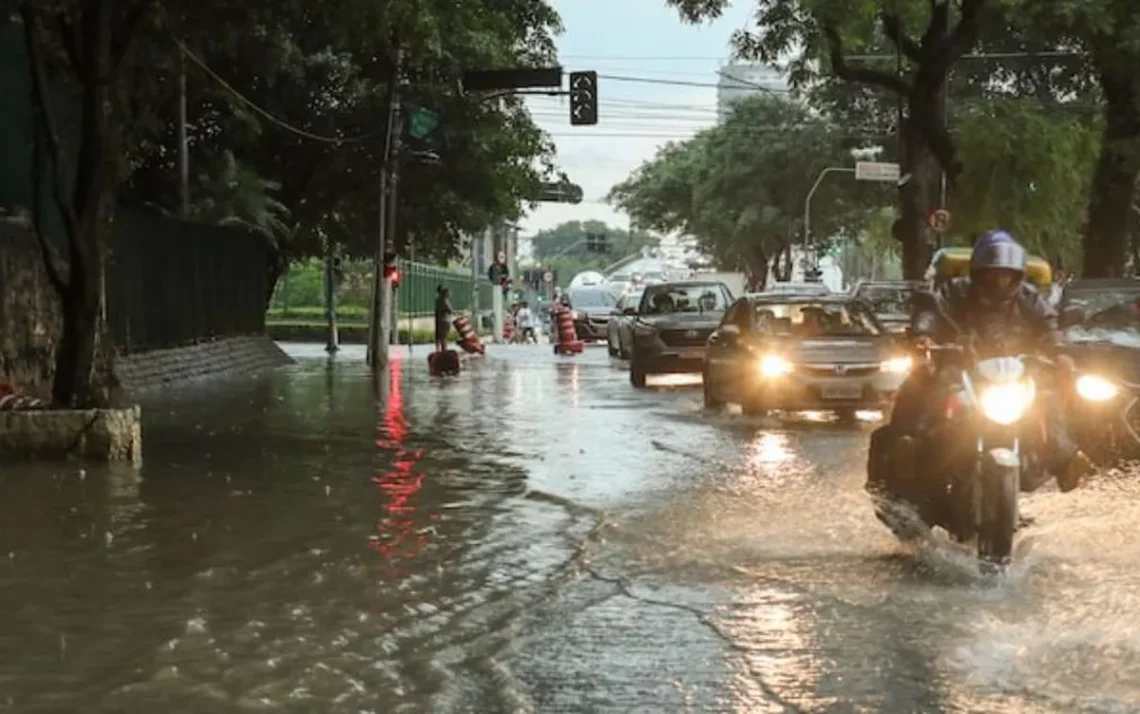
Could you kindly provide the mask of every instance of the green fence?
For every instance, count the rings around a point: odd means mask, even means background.
[[[400,316],[429,316],[433,314],[437,287],[441,285],[450,289],[452,307],[458,310],[471,310],[473,306],[472,295],[472,277],[470,272],[460,272],[432,265],[404,260],[399,260],[397,266],[401,276],[401,280],[397,298]],[[475,283],[478,294],[478,305],[482,311],[491,309],[492,287],[485,277]]]
[[[107,264],[107,300],[108,326],[116,345],[127,352],[178,346],[226,336],[261,334],[264,330],[268,248],[263,238],[235,229],[180,221],[121,208],[117,209]]]

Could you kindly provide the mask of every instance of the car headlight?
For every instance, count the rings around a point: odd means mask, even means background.
[[[912,367],[913,362],[912,358],[904,356],[905,357],[898,357],[887,360],[880,364],[881,371],[894,374],[901,374],[909,372]]]
[[[1119,394],[1119,387],[1108,379],[1097,375],[1087,374],[1079,377],[1076,382],[1076,391],[1082,399],[1092,402],[1102,402],[1111,400]]]
[[[982,412],[987,418],[996,423],[1003,425],[1012,424],[1019,421],[1035,400],[1035,386],[1033,380],[1022,380],[1015,382],[988,386],[983,389],[980,396],[980,404]]]
[[[759,363],[759,367],[762,377],[769,379],[776,378],[787,374],[792,371],[792,364],[786,359],[773,355],[767,355],[762,357]]]

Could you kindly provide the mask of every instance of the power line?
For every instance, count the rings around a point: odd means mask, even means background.
[[[278,118],[245,96],[233,87],[215,72],[180,40],[174,37],[174,41],[185,55],[189,59],[205,73],[248,107],[267,120],[281,128],[308,139],[331,144],[359,143],[382,136],[382,132],[376,132],[350,137],[333,137],[318,135],[296,127]]]
[[[685,86],[711,88],[715,89],[724,88],[725,85],[706,83],[692,82],[680,80],[670,80],[622,75],[599,74],[597,76],[601,79],[605,79],[616,81],[637,83],[656,84],[671,86]],[[776,93],[788,93],[792,90],[782,88],[778,89],[774,89],[767,90]]]

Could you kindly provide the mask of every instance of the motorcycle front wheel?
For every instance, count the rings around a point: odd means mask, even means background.
[[[977,555],[983,565],[1000,567],[1009,563],[1012,555],[1014,534],[1018,523],[1018,518],[1021,468],[1019,456],[1008,449],[993,449],[983,457],[983,464],[978,474],[977,493],[978,518],[977,541]]]

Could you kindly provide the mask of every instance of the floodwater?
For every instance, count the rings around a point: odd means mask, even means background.
[[[969,557],[941,539],[906,551],[877,523],[861,490],[869,424],[842,425],[815,414],[784,422],[702,412],[699,388],[675,384],[637,392],[603,349],[557,359],[546,346],[505,346],[471,362],[458,378],[430,379],[423,349],[397,360],[377,385],[352,347],[331,361],[315,346],[290,346],[300,363],[264,378],[200,386],[147,402],[143,472],[73,465],[4,468],[0,482],[0,711],[31,712],[798,712],[1132,712],[1140,710],[1140,487],[1117,473],[1076,494],[1040,493],[1027,499],[1024,509],[1036,522],[1020,534],[1016,567],[997,586],[976,577]]]

